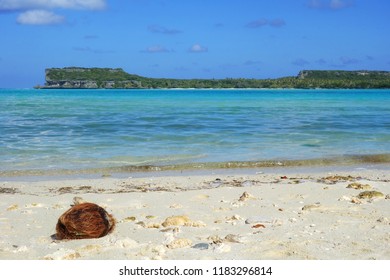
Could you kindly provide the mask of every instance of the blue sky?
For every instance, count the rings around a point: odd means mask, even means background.
[[[115,0],[0,0],[0,87],[22,88],[44,83],[44,68],[73,66],[122,68],[127,72],[155,78],[271,78],[296,75],[300,69],[390,70],[390,1],[386,0]]]

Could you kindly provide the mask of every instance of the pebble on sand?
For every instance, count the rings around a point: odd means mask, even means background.
[[[164,222],[162,224],[163,227],[176,226],[187,226],[198,227],[202,227],[206,226],[203,222],[199,221],[193,221],[187,216],[183,216],[173,216],[166,218]]]
[[[384,194],[378,191],[363,191],[365,192],[361,192],[358,196],[358,198],[363,199],[379,198],[384,197]]]
[[[348,188],[352,188],[358,190],[370,190],[372,187],[368,184],[363,184],[356,182],[350,184],[346,187]]]

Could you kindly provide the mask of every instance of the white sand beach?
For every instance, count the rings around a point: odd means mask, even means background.
[[[212,260],[253,259],[285,260],[328,259],[336,260],[357,259],[362,260],[381,259],[390,260],[390,175],[388,165],[366,169],[355,167],[317,169],[301,168],[256,169],[240,170],[220,170],[196,172],[147,173],[95,178],[16,178],[0,179],[0,256],[1,260],[104,259],[121,260],[126,259],[149,260]],[[67,210],[76,196],[104,207],[118,222],[113,232],[103,238],[61,241],[53,238],[58,217]]]

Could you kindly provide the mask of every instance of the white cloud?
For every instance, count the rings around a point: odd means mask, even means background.
[[[0,0],[0,11],[6,11],[11,12],[13,11],[22,12],[17,18],[17,23],[22,24],[38,25],[57,24],[61,23],[65,21],[65,17],[54,13],[50,10],[57,9],[75,9],[98,10],[105,8],[106,4],[106,0]]]
[[[347,8],[353,5],[354,1],[355,0],[310,0],[308,1],[308,5],[310,8],[319,9],[325,9],[338,10],[342,9]]]
[[[142,51],[142,52],[151,53],[158,53],[171,52],[168,49],[160,45],[157,45],[149,47]]]
[[[208,50],[208,48],[199,44],[194,44],[189,50],[189,52],[196,53],[207,52]]]
[[[52,9],[56,8],[71,9],[103,9],[106,5],[106,0],[0,0],[0,10],[6,10],[10,11],[15,10],[24,10],[45,9]]]
[[[52,12],[44,10],[32,10],[24,12],[17,17],[17,23],[21,24],[36,25],[44,25],[57,24],[62,23],[65,19],[64,17],[56,14]]]

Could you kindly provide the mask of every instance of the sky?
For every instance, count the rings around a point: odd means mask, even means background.
[[[390,0],[384,0],[0,0],[0,88],[30,88],[38,84],[44,84],[45,69],[53,67],[97,67],[122,68],[128,73],[157,78],[273,78],[297,75],[301,69],[336,70],[390,70]]]

